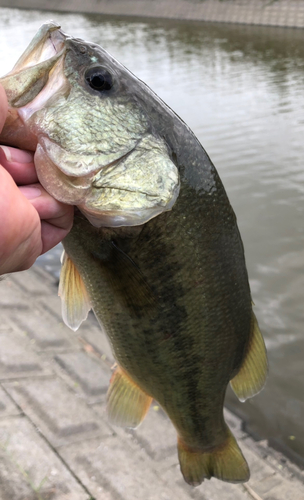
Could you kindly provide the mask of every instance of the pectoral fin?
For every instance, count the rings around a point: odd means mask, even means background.
[[[265,383],[268,370],[266,349],[262,335],[259,329],[258,323],[253,312],[252,326],[252,330],[250,339],[246,354],[240,369],[236,376],[230,381],[230,385],[240,401],[244,402],[247,399],[257,394],[263,387]]]
[[[205,479],[210,479],[214,477],[224,481],[235,483],[248,481],[250,476],[248,465],[233,435],[227,427],[227,437],[222,445],[209,452],[205,452],[198,449],[193,449],[185,444],[181,438],[178,439],[178,453],[181,471],[186,482],[193,486],[197,486],[202,483]]]
[[[146,415],[153,399],[145,393],[119,366],[113,374],[110,383],[107,396],[107,411],[110,422],[117,426],[135,428],[140,424]]]
[[[79,328],[80,324],[86,319],[91,307],[90,301],[83,281],[75,265],[65,251],[64,252],[62,258],[62,266],[61,270],[58,294],[61,299],[63,320],[68,327],[75,331]]]

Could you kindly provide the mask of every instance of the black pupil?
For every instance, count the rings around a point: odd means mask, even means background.
[[[104,68],[99,67],[101,68],[92,68],[87,71],[85,76],[86,80],[92,89],[99,91],[103,91],[110,90],[113,85],[112,77],[110,73]]]

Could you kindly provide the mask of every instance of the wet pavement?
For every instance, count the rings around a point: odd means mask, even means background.
[[[153,404],[145,421],[137,430],[128,431],[110,426],[105,413],[105,397],[114,361],[106,338],[92,314],[75,334],[62,323],[56,277],[35,265],[31,270],[6,277],[0,284],[1,321],[0,326],[0,500],[135,500],[139,499],[190,500],[304,500],[304,473],[282,455],[268,446],[267,441],[256,442],[243,431],[242,421],[226,410],[226,418],[239,443],[251,469],[251,480],[243,485],[228,484],[217,480],[205,481],[199,488],[192,488],[184,483],[179,470],[176,448],[176,436],[172,425],[157,404]]]

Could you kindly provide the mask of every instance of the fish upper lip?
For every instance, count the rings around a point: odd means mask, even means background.
[[[61,30],[59,26],[57,27],[50,26],[45,39],[41,41],[42,45],[41,50],[41,61],[47,60],[52,57],[60,53],[64,52],[66,41],[66,37]],[[40,46],[37,46],[36,51],[40,50]],[[35,54],[35,48],[33,52]],[[53,55],[52,53],[53,50]]]
[[[65,34],[62,31],[59,27],[57,28],[59,29],[50,31],[50,34],[49,38],[51,42],[56,53],[60,52],[64,47],[65,46],[66,38]]]
[[[18,60],[17,62],[7,76],[17,74],[27,68],[33,67],[52,58],[61,52],[64,52],[66,41],[66,35],[61,31],[60,26],[51,21],[50,22],[43,24],[38,32],[25,51]]]

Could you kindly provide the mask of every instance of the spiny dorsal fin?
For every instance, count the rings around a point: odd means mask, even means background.
[[[214,477],[224,481],[235,483],[248,481],[250,476],[248,465],[232,433],[227,426],[227,438],[221,445],[209,452],[205,452],[198,449],[193,449],[187,446],[179,436],[178,441],[178,453],[181,471],[186,482],[193,486],[197,486],[207,479]]]
[[[107,395],[107,411],[108,417],[111,423],[118,426],[125,427],[136,428],[142,421],[146,415],[153,399],[145,393],[119,366],[113,373]]]
[[[239,400],[243,402],[260,392],[265,384],[268,368],[265,344],[254,313],[251,314],[253,315],[252,322],[252,330],[248,348],[239,372],[237,374],[230,382],[232,388]]]
[[[79,328],[80,324],[86,319],[91,307],[90,301],[83,281],[75,265],[65,251],[64,251],[61,258],[62,266],[61,270],[58,294],[61,298],[62,310],[62,315],[64,323],[70,328],[75,331]]]

